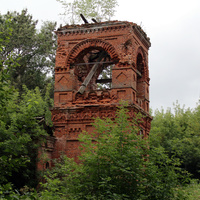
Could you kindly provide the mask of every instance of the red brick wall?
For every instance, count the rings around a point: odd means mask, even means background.
[[[134,113],[142,112],[145,117],[141,125],[145,136],[148,136],[150,129],[151,118],[149,115],[149,81],[148,54],[148,50],[150,46],[150,40],[140,27],[133,23],[115,21],[109,22],[80,25],[65,26],[56,31],[58,38],[58,46],[56,56],[55,79],[54,108],[52,111],[52,120],[54,124],[54,129],[55,143],[51,158],[59,158],[60,152],[64,152],[68,157],[74,157],[77,162],[77,156],[80,154],[78,138],[79,133],[84,130],[91,132],[93,129],[91,125],[95,117],[104,117],[115,118],[116,107],[121,99],[129,102],[130,117],[134,117]],[[113,62],[114,66],[112,69],[112,84],[111,88],[104,90],[96,90],[96,79],[101,70],[100,66],[82,95],[77,93],[85,77],[91,69],[92,65],[83,64],[80,68],[81,63],[90,61],[85,61],[85,57],[90,58],[86,55],[100,51],[105,51],[109,55],[106,61]]]

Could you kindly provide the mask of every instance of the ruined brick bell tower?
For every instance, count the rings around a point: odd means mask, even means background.
[[[145,32],[138,25],[129,22],[113,21],[108,22],[65,26],[56,31],[58,38],[58,45],[56,57],[55,78],[54,107],[52,111],[52,119],[55,129],[54,135],[55,139],[54,149],[52,154],[52,158],[58,158],[62,150],[68,157],[74,157],[76,161],[79,154],[79,147],[78,136],[81,131],[85,130],[90,132],[94,129],[91,124],[96,117],[104,117],[115,118],[116,107],[121,99],[129,102],[129,113],[130,117],[134,117],[134,113],[140,112],[145,116],[141,125],[141,134],[148,136],[150,129],[151,118],[149,114],[149,80],[148,57],[148,50],[150,46],[150,41]]]

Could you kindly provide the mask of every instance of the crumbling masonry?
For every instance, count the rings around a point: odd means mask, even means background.
[[[54,105],[52,112],[52,119],[54,126],[54,139],[49,140],[45,148],[48,157],[52,159],[60,157],[60,152],[64,152],[69,157],[73,157],[77,162],[77,156],[80,154],[78,136],[84,129],[88,132],[93,131],[92,123],[96,117],[105,118],[103,117],[115,118],[116,107],[121,99],[129,102],[129,114],[132,119],[136,113],[141,112],[144,116],[140,134],[148,136],[150,130],[151,118],[149,114],[149,81],[148,54],[148,50],[151,44],[149,39],[144,31],[135,23],[116,21],[109,21],[111,22],[95,23],[89,24],[64,26],[56,31],[58,38],[58,46],[56,55]],[[51,163],[46,163],[46,167],[51,166]]]

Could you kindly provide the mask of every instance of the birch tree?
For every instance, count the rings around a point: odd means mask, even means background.
[[[111,19],[114,15],[116,10],[115,9],[118,4],[116,0],[71,0],[56,0],[61,3],[64,9],[64,12],[60,14],[63,15],[65,19],[65,22],[68,23],[72,24],[81,23],[80,13],[81,14],[82,14],[87,18],[90,20],[90,19],[95,18],[98,22],[102,21],[106,21],[111,20]]]

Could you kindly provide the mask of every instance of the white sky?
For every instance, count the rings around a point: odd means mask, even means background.
[[[173,107],[173,103],[178,100],[181,105],[185,104],[186,107],[194,108],[200,97],[200,0],[122,0],[118,0],[117,12],[113,20],[124,20],[134,22],[141,26],[150,38],[152,45],[149,52],[150,84],[150,106],[153,110],[162,108]],[[1,4],[0,9],[0,13],[4,14],[9,10],[13,11],[15,10],[20,11],[24,8],[28,8],[28,12],[33,15],[33,19],[38,19],[40,23],[43,21],[56,21],[60,24],[64,24],[59,15],[63,11],[61,5],[55,0],[0,0]]]

